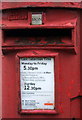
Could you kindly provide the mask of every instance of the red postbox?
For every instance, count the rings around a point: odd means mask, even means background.
[[[2,32],[3,36],[2,41],[2,51],[3,55],[2,60],[2,71],[3,75],[2,88],[2,102],[3,102],[2,106],[3,110],[2,112],[3,118],[27,118],[31,119],[38,118],[40,119],[45,118],[80,118],[80,99],[81,95],[80,88],[80,31],[81,3],[36,3],[20,3],[6,3],[2,3],[3,8],[2,13],[3,11],[2,18]]]

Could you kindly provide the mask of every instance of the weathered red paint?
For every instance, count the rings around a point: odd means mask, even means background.
[[[82,79],[81,81],[82,76],[81,71],[82,73],[82,52],[80,52],[80,106],[81,112],[79,113],[82,113]],[[81,39],[80,44],[80,51],[82,51],[82,33],[81,35],[82,31],[82,21],[81,23],[82,19],[82,10],[80,10],[80,41]],[[82,114],[80,114],[81,119],[82,118]]]
[[[3,37],[2,45],[3,57],[3,110],[3,118],[41,118],[55,118],[80,118],[80,106],[82,94],[81,88],[80,73],[80,51],[81,31],[82,27],[80,28],[82,16],[81,12],[81,3],[71,3],[73,2],[67,3],[16,3],[4,3],[6,2],[2,3],[3,15],[2,25]],[[56,66],[56,110],[53,111],[49,110],[46,111],[44,110],[27,111],[23,111],[21,112],[26,114],[20,114],[20,104],[19,83],[19,61],[17,55],[21,57],[23,56],[30,57],[38,57],[55,56],[55,54],[59,54],[55,64]],[[50,42],[45,45],[45,39],[49,38],[50,37],[52,39],[52,33],[51,36],[44,35],[40,35],[40,37],[37,37],[38,34],[40,33],[39,30],[47,30],[45,29],[60,30],[64,30],[69,29],[71,32],[71,37],[70,39],[70,34],[65,35],[64,33],[62,37],[61,37],[65,42],[66,40],[66,44],[67,45],[63,44],[58,45],[52,41],[51,45]],[[42,25],[30,25],[31,19],[31,12],[37,12],[37,10],[44,13],[44,24]],[[20,17],[19,13],[17,13],[17,17],[16,16],[12,17],[11,13],[11,8],[14,8],[14,11],[18,10],[17,12],[22,8],[24,13],[24,16]],[[24,36],[25,34],[21,37],[22,33],[21,31],[18,37],[17,34],[18,36],[19,30],[25,31],[28,30],[29,28],[31,35],[32,33],[32,38],[30,35],[30,37]],[[37,29],[37,35],[35,36],[34,37],[35,34],[31,32],[34,28],[35,32]],[[41,40],[38,44],[37,46],[36,41],[37,40]],[[57,33],[58,37],[60,36],[59,32]],[[22,42],[23,38],[27,40]],[[66,38],[64,40],[64,37],[68,37]],[[74,8],[78,8],[79,9],[74,9]],[[56,37],[54,36],[53,36],[54,39]],[[27,11],[27,15],[26,17],[26,13]],[[26,42],[28,39],[29,41],[27,42]],[[29,42],[30,40],[30,44],[28,44]],[[49,35],[49,32],[45,32],[48,33]],[[71,43],[70,45],[68,44]]]
[[[38,2],[2,2],[2,9],[16,8],[21,7],[60,7],[73,8],[82,8],[82,3],[80,2],[62,2],[64,1],[60,2],[49,2],[51,1],[47,2],[40,2],[36,1]]]

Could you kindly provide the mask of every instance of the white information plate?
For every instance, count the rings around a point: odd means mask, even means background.
[[[55,85],[54,80],[54,58],[20,58],[20,78],[21,94],[21,105],[22,109],[26,110],[31,109],[54,109],[55,105],[54,104],[55,100],[54,99],[54,83]]]
[[[32,14],[32,25],[41,25],[42,23],[42,14]]]

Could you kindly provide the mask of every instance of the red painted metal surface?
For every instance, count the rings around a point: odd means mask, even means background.
[[[80,79],[80,41],[81,31],[80,24],[81,26],[81,21],[80,17],[82,17],[81,13],[82,11],[78,9],[81,8],[81,3],[18,3],[3,3],[3,19],[2,24],[3,38],[2,45],[3,57],[2,55],[3,63],[3,70],[2,68],[3,76],[3,84],[2,88],[3,92],[3,118],[33,118],[31,119],[38,118],[55,118],[80,118],[80,104],[82,93],[80,90],[81,86]],[[55,56],[56,52],[58,55],[58,57],[55,64],[56,64],[56,89],[55,87],[56,93],[55,97],[56,99],[56,109],[58,110],[54,110],[54,112],[42,110],[28,111],[22,111],[26,113],[24,114],[20,114],[20,108],[19,110],[20,102],[19,104],[20,99],[19,88],[19,75],[17,75],[17,74],[19,70],[19,61],[16,59],[18,54],[18,56],[30,56],[34,57],[34,56],[38,57],[45,56]],[[29,16],[31,15],[30,13],[35,11],[36,12],[37,10],[41,12],[41,11],[44,12],[44,24],[42,25],[30,25],[31,20]],[[52,39],[53,38],[57,40],[60,39],[67,43],[65,44],[67,45],[63,44],[57,45],[57,41],[55,44]],[[8,8],[17,8],[19,9],[14,9],[15,13],[17,10],[17,15],[13,17],[12,16],[11,12],[12,10]],[[21,11],[24,11],[24,17],[22,13],[20,18],[20,7],[24,7],[25,8]],[[50,34],[50,31],[46,31],[46,30],[46,29],[54,31],[55,28],[55,31],[56,35]],[[33,35],[31,36],[25,36],[27,30],[30,30],[29,34]],[[49,42],[45,45],[45,39],[48,39],[46,38],[51,38]],[[40,35],[40,31],[43,31],[43,30],[47,32],[43,35],[43,32]],[[36,40],[41,40],[37,46]],[[27,40],[31,41],[29,45],[27,41]],[[34,33],[33,30],[37,32],[37,34]],[[73,43],[70,46],[69,43]],[[77,9],[72,9],[74,8],[79,8]],[[50,42],[52,41],[52,45]],[[57,31],[60,30],[61,32]],[[24,37],[25,41],[23,39]],[[66,9],[69,8],[71,9]],[[27,17],[26,15],[27,12]],[[60,34],[62,33],[63,35]]]
[[[82,19],[82,9],[80,12],[80,41],[81,39],[80,44],[80,97],[81,95],[80,104],[80,111],[81,109],[80,113],[82,113],[82,82],[81,77],[82,79],[82,73],[81,75],[82,71],[82,51],[81,53],[82,49],[82,21],[81,23]],[[82,118],[82,114],[80,114],[81,119]]]
[[[82,3],[80,2],[62,2],[64,1],[60,2],[49,2],[51,1],[47,2],[49,1],[45,2],[40,2],[36,1],[38,2],[2,2],[2,9],[16,8],[21,7],[59,7],[72,8],[82,8]]]

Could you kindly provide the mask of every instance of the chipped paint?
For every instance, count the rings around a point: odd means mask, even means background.
[[[44,118],[49,118],[51,117],[55,119],[56,118],[64,118],[62,117],[70,118],[80,116],[78,110],[79,112],[79,108],[75,103],[75,106],[70,105],[70,99],[72,96],[72,102],[77,99],[79,98],[79,94],[77,94],[79,88],[78,84],[80,83],[79,78],[79,56],[80,58],[79,50],[79,46],[80,45],[76,46],[76,27],[77,29],[77,39],[78,45],[80,40],[79,37],[78,39],[80,28],[79,18],[80,20],[79,12],[81,11],[76,11],[81,8],[81,3],[71,3],[73,2],[65,3],[19,3],[15,2],[17,3],[3,3],[3,11],[6,11],[7,8],[10,12],[12,10],[9,8],[18,8],[20,9],[22,7],[26,9],[31,8],[30,10],[34,10],[34,8],[38,10],[39,6],[42,11],[42,8],[47,9],[47,12],[45,9],[45,20],[44,25],[39,26],[35,25],[35,26],[30,25],[30,20],[29,21],[25,20],[23,20],[19,22],[19,17],[11,20],[7,18],[7,21],[6,18],[2,21],[3,27],[3,33],[2,50],[4,58],[3,61],[3,107],[3,117],[6,118],[10,117],[11,118],[27,118],[27,114],[29,114],[28,117],[33,119],[38,117],[41,118],[44,116]],[[29,110],[25,110],[21,111],[20,106],[20,97],[19,93],[20,91],[20,87],[19,62],[17,62],[20,57],[54,57],[55,59],[55,66],[54,64],[56,77],[55,79],[56,85],[55,84],[56,93],[54,96],[56,95],[56,108],[53,109],[55,110],[35,110],[33,111]],[[43,35],[45,36],[39,34],[42,29],[46,30],[47,29],[52,29],[55,36],[48,34],[51,33],[46,31],[46,34]],[[24,35],[22,32],[28,30],[26,29],[31,29],[30,36],[29,36],[26,31]],[[60,31],[65,30],[63,33],[65,33],[66,34],[62,34],[62,32],[57,32],[57,29],[60,29]],[[36,31],[37,29],[36,35],[32,30]],[[67,30],[65,29],[70,29],[70,32],[66,31]],[[72,111],[74,111],[74,116],[72,115]],[[73,46],[69,46],[69,43],[73,44],[71,45]],[[21,31],[20,33],[18,30],[19,28]],[[72,8],[70,9],[64,9],[66,8]],[[77,9],[71,9],[73,8],[79,8]],[[76,49],[77,47],[77,52],[75,51]],[[55,9],[51,9],[51,7],[53,8]],[[74,108],[76,108],[76,112]],[[27,16],[30,18],[29,15]],[[53,30],[55,29],[56,31]],[[9,29],[9,34],[8,32]],[[12,105],[13,102],[13,107]],[[36,114],[35,116],[33,115]]]

